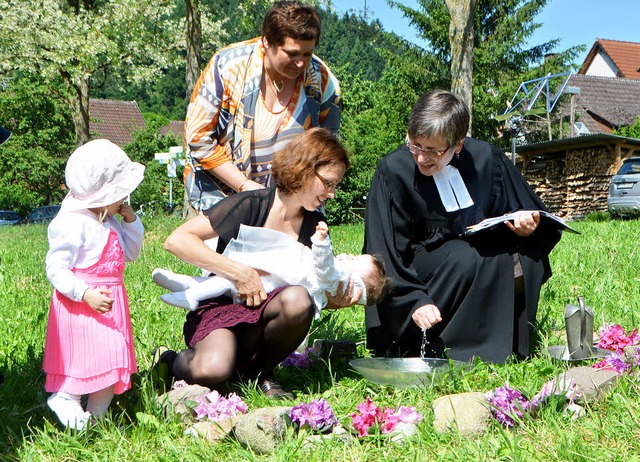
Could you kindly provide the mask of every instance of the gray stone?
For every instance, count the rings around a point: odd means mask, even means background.
[[[560,373],[556,378],[557,383],[562,383],[563,380],[567,382],[574,380],[581,392],[581,396],[580,401],[588,403],[596,401],[616,384],[618,379],[618,374],[614,371],[610,370],[598,369],[588,366],[575,367],[570,368],[565,372]]]
[[[164,408],[167,413],[172,411],[180,416],[184,420],[189,420],[189,418],[194,417],[194,413],[187,403],[191,401],[195,401],[203,395],[212,392],[209,388],[197,385],[186,385],[186,386],[174,389],[156,398],[157,403]]]
[[[487,430],[491,416],[490,407],[486,399],[485,394],[477,392],[464,393],[444,396],[436,399],[432,405],[434,412],[434,426],[437,432],[444,433],[455,428],[460,434],[468,436],[481,435]]]
[[[215,422],[205,421],[196,422],[195,424],[185,430],[185,434],[203,438],[210,442],[215,444],[218,443],[230,435],[241,416],[237,415],[232,417],[220,420]]]
[[[252,450],[258,454],[268,454],[273,452],[283,441],[287,432],[288,416],[292,408],[283,406],[258,409],[241,416],[235,426],[234,431],[237,440],[244,446]]]
[[[396,443],[400,442],[406,438],[410,437],[418,433],[417,429],[417,425],[413,423],[403,422],[399,422],[392,433],[391,441]]]
[[[571,420],[576,420],[586,415],[586,412],[584,408],[576,403],[569,403],[563,408],[563,413],[571,415]]]
[[[318,445],[324,444],[326,442],[331,442],[332,444],[339,443],[346,446],[353,445],[357,439],[345,429],[339,425],[334,427],[330,433],[322,434],[313,434],[306,437],[302,443],[302,447],[307,450],[312,451]]]
[[[633,346],[628,346],[624,348],[624,350],[622,358],[624,362],[628,364],[632,364],[638,359],[640,351],[640,347],[639,347],[635,345],[631,345]]]

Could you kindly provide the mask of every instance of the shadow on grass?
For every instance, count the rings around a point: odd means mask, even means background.
[[[0,386],[0,417],[3,421],[0,425],[0,461],[22,461],[20,453],[23,446],[31,444],[35,440],[51,431],[49,424],[61,432],[65,432],[64,427],[60,424],[55,415],[47,406],[46,401],[50,394],[45,391],[45,374],[42,370],[42,353],[35,354],[31,347],[24,363],[4,367],[5,380]],[[136,413],[156,405],[148,403],[153,399],[155,393],[147,372],[132,375],[132,388],[123,394],[115,396],[110,407],[113,420],[120,426],[125,427],[135,421]],[[82,403],[86,405],[86,400]]]

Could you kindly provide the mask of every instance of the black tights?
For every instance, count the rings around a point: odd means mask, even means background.
[[[238,364],[252,363],[247,375],[254,376],[259,374],[266,378],[272,377],[274,367],[291,354],[304,339],[309,329],[314,313],[314,307],[306,289],[300,286],[291,286],[283,290],[273,298],[265,308],[260,321],[251,325],[245,324],[213,331],[191,349],[184,350],[178,354],[173,366],[173,373],[176,378],[209,387],[218,385],[230,379],[238,369]]]

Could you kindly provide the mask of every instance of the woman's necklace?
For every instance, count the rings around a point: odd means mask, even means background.
[[[285,79],[277,80],[272,78],[267,67],[266,59],[264,65],[264,70],[271,85],[275,91],[277,96],[278,95],[284,90]]]
[[[270,75],[269,78],[269,79],[272,84],[273,88],[275,89],[277,94],[281,93],[283,91],[284,87],[284,80],[281,80],[277,81],[273,79],[270,78]]]

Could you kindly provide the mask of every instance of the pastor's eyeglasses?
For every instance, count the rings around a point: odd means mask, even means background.
[[[406,146],[413,155],[423,154],[424,155],[429,155],[437,157],[441,157],[445,155],[451,148],[451,146],[441,149],[425,149],[412,143],[406,142]]]

